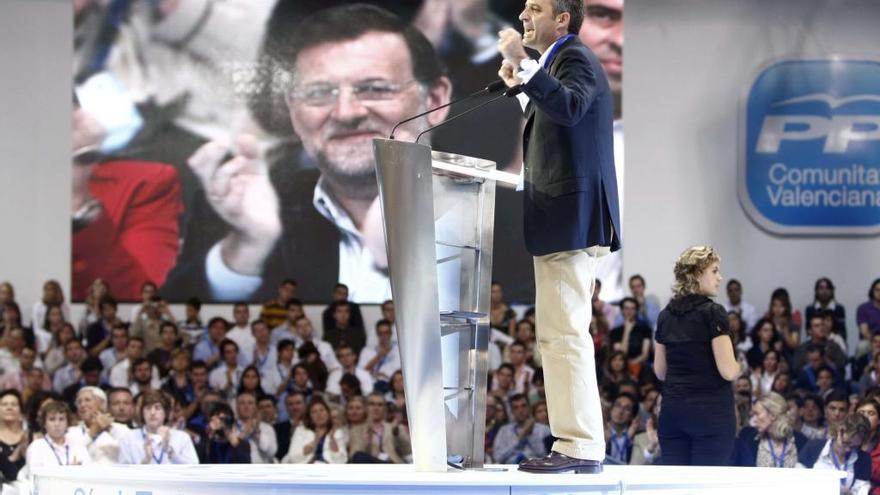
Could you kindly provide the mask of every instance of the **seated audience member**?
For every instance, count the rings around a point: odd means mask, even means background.
[[[220,352],[223,359],[216,368],[211,371],[209,375],[209,384],[211,388],[221,393],[228,399],[234,398],[244,370],[243,366],[239,364],[239,347],[235,342],[229,339],[224,339],[219,346]]]
[[[614,399],[610,412],[609,419],[606,423],[605,431],[606,451],[606,459],[617,464],[629,464],[632,455],[633,445],[633,440],[639,428],[639,423],[637,419],[639,403],[635,396],[625,392],[620,392]]]
[[[403,378],[403,374],[401,370],[397,370],[392,375],[389,382],[390,385],[385,397],[386,401],[399,410],[405,407],[405,394]]]
[[[856,412],[867,419],[870,427],[869,432],[864,441],[861,448],[863,452],[867,453],[871,459],[871,484],[875,490],[880,480],[880,427],[880,404],[873,399],[867,398],[862,398],[856,406]]]
[[[111,296],[111,291],[109,285],[101,278],[96,278],[91,283],[87,289],[83,306],[84,312],[77,326],[78,334],[85,335],[87,327],[101,318],[101,313],[100,302],[107,296]],[[44,328],[52,333],[49,328],[45,327]]]
[[[880,382],[880,377],[875,373],[866,380],[865,375],[878,369],[877,365],[875,362],[876,356],[880,354],[880,333],[871,335],[869,351],[854,359],[852,363],[852,381],[859,383],[859,390],[863,391],[872,386]],[[871,384],[864,387],[862,380],[865,380]]]
[[[871,458],[869,454],[861,450],[862,444],[869,434],[870,428],[868,420],[860,414],[855,413],[845,416],[843,420],[831,427],[828,441],[814,440],[806,444],[799,459],[799,467],[803,467],[815,469],[826,469],[846,472],[846,477],[841,479],[841,493],[867,495],[870,486],[871,470]]]
[[[515,368],[509,363],[502,363],[491,376],[491,381],[488,393],[497,397],[502,403],[506,404],[513,396],[517,395],[514,379],[515,373]]]
[[[81,379],[65,388],[62,394],[63,399],[70,404],[74,404],[77,393],[82,387],[89,386],[102,387],[101,376],[103,370],[102,365],[99,359],[95,357],[87,357],[80,365],[80,373]]]
[[[277,361],[277,349],[270,344],[270,330],[264,321],[257,319],[251,325],[252,334],[254,338],[254,344],[249,355],[245,356],[249,366],[255,366],[261,377],[264,377]],[[265,393],[274,393],[275,391],[267,388]]]
[[[311,342],[306,342],[296,351],[299,358],[299,363],[307,368],[309,380],[314,390],[323,392],[326,389],[329,375],[328,368],[319,353],[318,348]],[[293,378],[296,379],[296,369],[292,373]],[[336,360],[335,355],[332,359]]]
[[[44,368],[49,375],[54,377],[57,370],[66,364],[66,356],[65,352],[68,341],[76,340],[76,333],[72,324],[68,323],[64,323],[56,335],[53,335],[49,348],[43,359],[44,364]]]
[[[196,450],[201,464],[247,464],[251,463],[250,452],[250,444],[242,439],[238,430],[235,426],[235,418],[232,410],[227,403],[221,400],[213,403],[207,417],[206,425],[200,435],[199,440],[196,444]]]
[[[772,292],[769,308],[766,317],[771,320],[783,343],[783,355],[791,355],[800,343],[800,332],[801,316],[799,311],[792,311],[792,306],[789,294],[787,290],[783,288],[778,288]]]
[[[622,320],[620,325],[612,329],[609,334],[612,350],[626,353],[628,367],[632,376],[639,376],[641,368],[650,356],[652,333],[651,327],[639,321],[637,317],[639,310],[639,303],[634,298],[628,297],[620,301]]]
[[[209,321],[207,330],[200,341],[196,344],[193,350],[193,360],[201,361],[205,363],[209,370],[221,362],[220,345],[224,340],[230,324],[222,317],[214,317]],[[248,308],[245,304],[244,308]]]
[[[514,367],[514,375],[513,379],[515,392],[529,395],[529,389],[535,370],[526,363],[526,344],[517,340],[512,343],[507,347],[509,362]]]
[[[333,309],[333,325],[325,329],[322,338],[338,351],[342,345],[346,345],[352,348],[357,356],[366,344],[366,332],[362,326],[355,326],[352,320],[352,314],[351,303],[345,301],[341,301],[332,305]]]
[[[736,312],[741,316],[745,323],[747,328],[755,328],[759,316],[755,308],[755,306],[743,300],[742,297],[743,292],[742,285],[737,279],[732,279],[727,282],[726,289],[728,300],[724,305],[727,312],[733,311]]]
[[[288,453],[280,462],[285,463],[322,463],[343,464],[348,461],[347,448],[347,443],[343,429],[333,424],[330,408],[322,398],[316,396],[310,401],[304,423],[296,428],[291,439]]]
[[[755,426],[747,426],[740,431],[735,444],[733,464],[737,466],[791,468],[797,467],[798,455],[808,440],[803,434],[794,430],[792,418],[789,414],[787,401],[778,394],[769,391],[754,404],[752,411],[752,422]]]
[[[38,322],[32,322],[32,330],[34,338],[34,347],[40,356],[44,355],[48,350],[54,335],[59,331],[66,321],[61,307],[57,305],[51,305],[46,308],[45,320]],[[3,304],[0,304],[1,309]]]
[[[603,365],[600,381],[600,389],[608,391],[615,389],[622,383],[627,382],[632,380],[627,364],[625,351],[617,350],[609,353],[604,366]]]
[[[184,340],[188,342],[195,343],[199,342],[206,330],[200,316],[200,311],[202,304],[201,299],[194,297],[187,300],[184,307],[185,311],[185,319],[179,322],[178,327],[186,336]]]
[[[168,321],[164,321],[160,327],[160,340],[157,347],[147,354],[147,358],[158,370],[161,378],[166,377],[170,369],[172,353],[179,348],[178,343],[179,342],[178,329],[175,323]]]
[[[824,401],[816,395],[811,394],[804,397],[798,411],[800,422],[800,432],[810,440],[821,439],[826,439],[828,428],[825,424],[824,417]]]
[[[271,426],[274,426],[278,420],[277,398],[273,395],[265,395],[257,401],[257,410],[260,421],[264,422]]]
[[[400,464],[405,462],[401,453],[397,451],[392,430],[394,426],[387,420],[388,408],[383,394],[379,392],[373,392],[366,397],[368,419],[365,424],[354,427],[350,430],[349,444],[348,449],[351,463],[375,463],[379,462]]]
[[[284,401],[285,410],[287,418],[278,422],[274,426],[278,447],[276,453],[276,458],[279,462],[288,452],[292,435],[295,429],[302,424],[306,410],[306,398],[304,394],[300,392],[290,392],[285,396]]]
[[[296,297],[298,286],[297,281],[290,279],[285,279],[279,285],[276,297],[265,302],[262,307],[259,317],[265,321],[272,328],[276,327],[284,321],[286,314],[287,303]]]
[[[166,322],[174,323],[175,319],[166,302],[157,295],[153,295],[143,314],[145,316],[132,321],[129,331],[131,337],[139,337],[143,339],[144,345],[144,351],[147,355],[159,346],[161,339],[161,333],[162,325]]]
[[[0,392],[0,472],[5,480],[16,480],[19,471],[24,467],[26,461],[26,454],[28,446],[28,433],[23,427],[23,406],[20,395],[17,391],[8,389]]]
[[[637,315],[637,319],[653,330],[656,326],[657,318],[660,312],[660,306],[656,296],[646,295],[646,283],[644,278],[639,273],[631,276],[628,283],[630,289],[631,297],[637,301],[639,309]],[[616,321],[616,326],[622,324],[622,321]]]
[[[337,348],[336,355],[341,367],[331,372],[327,380],[327,384],[326,391],[328,394],[341,395],[340,381],[344,375],[349,374],[357,378],[361,390],[367,393],[372,392],[374,384],[372,376],[365,370],[357,367],[357,354],[353,347],[347,344],[340,344]]]
[[[353,397],[345,403],[344,412],[344,424],[342,427],[346,436],[350,443],[353,436],[357,436],[359,432],[363,433],[366,429],[368,420],[366,397],[359,395]],[[351,457],[351,451],[349,451],[349,457]]]
[[[753,369],[762,365],[764,354],[771,349],[781,352],[783,347],[781,339],[772,322],[768,319],[761,319],[752,330],[751,335],[752,345],[746,353],[746,358],[749,368]]]
[[[187,429],[194,438],[203,436],[209,421],[210,413],[216,404],[220,402],[228,403],[221,396],[218,392],[208,389],[206,389],[198,400],[199,405],[185,423]],[[197,450],[199,450],[199,445],[197,444]]]
[[[659,464],[660,454],[658,431],[657,427],[660,410],[662,406],[662,396],[657,395],[652,407],[648,408],[649,414],[645,422],[645,431],[636,434],[633,438],[633,442],[632,453],[629,464],[634,465],[644,465]]]
[[[171,413],[172,398],[160,390],[149,390],[142,393],[138,399],[137,415],[141,428],[129,430],[120,442],[119,459],[120,464],[198,464],[199,460],[191,438],[186,432],[167,426]]]
[[[35,438],[27,449],[26,458],[26,468],[31,478],[35,469],[42,467],[76,465],[87,465],[92,463],[88,452],[83,444],[69,441],[66,435],[70,413],[70,409],[64,401],[49,400],[39,409],[39,420],[40,428],[43,434],[42,438]]]
[[[88,386],[79,390],[76,397],[76,411],[81,423],[69,427],[67,432],[68,440],[72,442],[78,442],[85,445],[94,464],[115,464],[119,457],[119,443],[129,430],[125,425],[114,422],[114,418],[108,411],[107,397],[104,391],[96,387]]]
[[[146,390],[158,390],[160,386],[160,382],[153,380],[152,371],[155,368],[148,359],[143,357],[132,360],[131,369],[131,384],[129,389],[135,397]]]
[[[37,361],[38,357],[36,351],[30,347],[24,347],[21,351],[18,359],[19,365],[17,369],[10,369],[5,372],[0,379],[0,390],[13,389],[23,393],[22,399],[26,402],[28,397],[23,395],[31,380],[31,376],[34,371],[38,371],[40,376],[38,384],[39,388],[30,388],[30,393],[37,390],[51,390],[52,386],[47,373],[45,373],[37,365]]]
[[[281,340],[288,339],[294,342],[295,346],[301,344],[295,330],[295,324],[298,319],[304,316],[303,303],[298,299],[291,299],[287,304],[287,315],[285,321],[281,324],[271,329],[271,345],[276,346]]]
[[[139,337],[130,337],[127,346],[125,358],[117,362],[109,373],[109,381],[111,386],[116,387],[131,387],[133,384],[133,369],[132,364],[136,361],[144,361],[144,347],[143,340]],[[157,389],[161,384],[158,369],[150,363],[151,370],[150,375],[150,386]]]
[[[383,319],[376,322],[375,329],[378,341],[375,347],[364,347],[359,356],[358,366],[370,373],[375,389],[384,393],[388,390],[390,377],[401,368],[399,349],[392,339],[393,334],[391,322]]]
[[[280,396],[284,391],[290,378],[294,363],[295,349],[295,345],[293,341],[289,339],[283,339],[276,344],[276,351],[277,361],[266,367],[266,371],[262,373],[262,384],[266,392],[271,394]]]
[[[868,293],[868,301],[858,306],[856,318],[860,337],[862,341],[869,341],[872,335],[880,334],[880,278],[876,278],[871,284]]]
[[[749,334],[749,330],[746,326],[745,322],[740,314],[734,311],[727,312],[728,320],[728,324],[731,332],[731,336],[734,343],[736,355],[737,359],[744,358],[746,353],[752,346],[753,342]]]
[[[753,370],[751,375],[752,387],[755,397],[760,397],[770,392],[779,369],[780,355],[775,349],[769,349],[764,355],[762,366]]]
[[[255,398],[255,401],[267,395],[262,386],[260,374],[255,366],[248,366],[243,371],[237,388],[235,394],[237,395],[242,392],[249,392],[253,394]]]
[[[47,280],[43,285],[43,289],[42,298],[33,304],[31,316],[31,324],[37,326],[45,320],[46,313],[49,306],[60,306],[64,317],[64,321],[70,321],[70,309],[68,305],[65,301],[64,293],[60,284],[57,280]]]
[[[513,417],[513,421],[500,427],[494,437],[493,447],[492,451],[495,462],[506,464],[516,464],[525,459],[545,456],[547,452],[544,441],[550,433],[549,426],[536,422],[531,415],[531,409],[527,397],[523,394],[517,394],[510,398],[510,407]]]
[[[104,379],[109,382],[109,378],[110,370],[120,361],[125,358],[128,344],[129,337],[127,328],[121,325],[113,327],[110,333],[110,345],[100,352],[98,356],[102,363],[104,370]]]
[[[326,335],[327,330],[333,328],[335,321],[336,305],[340,303],[344,303],[348,304],[350,312],[350,325],[356,328],[366,329],[359,304],[349,300],[349,289],[346,284],[338,283],[334,286],[331,298],[331,303],[326,307],[322,313],[322,329]]]
[[[864,370],[858,384],[858,389],[864,391],[876,386],[880,385],[880,354],[872,354],[872,361]],[[880,340],[880,334],[873,337]]]
[[[825,438],[827,439],[831,428],[842,421],[846,415],[849,409],[849,403],[848,396],[843,391],[833,391],[824,398],[825,407],[824,408],[824,415],[826,427],[826,434]]]
[[[249,444],[251,463],[272,463],[277,449],[277,441],[275,432],[271,425],[261,421],[257,413],[256,396],[253,391],[241,390],[236,397],[236,405],[237,419],[236,426],[239,430],[239,435],[241,439]],[[250,366],[249,370],[256,370]]]
[[[785,397],[785,396],[789,395],[792,390],[793,381],[790,373],[781,371],[776,373],[771,387],[771,391],[775,392]]]
[[[87,356],[80,342],[74,339],[67,342],[64,347],[64,355],[66,360],[66,364],[55,371],[53,382],[53,391],[61,393],[68,387],[80,381],[81,377],[80,366]]]
[[[292,393],[297,392],[303,394],[308,402],[314,392],[314,388],[311,383],[308,365],[299,362],[298,364],[294,365],[290,374],[290,378],[284,386],[284,393]]]
[[[170,367],[167,375],[162,381],[160,389],[167,393],[179,403],[185,416],[189,417],[192,411],[187,409],[191,403],[195,401],[195,393],[193,385],[189,377],[190,363],[189,353],[186,349],[178,348],[171,352]]]
[[[806,354],[812,345],[822,347],[826,361],[835,371],[842,371],[847,361],[846,350],[829,338],[830,329],[826,327],[823,312],[816,312],[808,321],[808,340],[800,344],[795,351],[791,361],[792,368],[796,370],[800,370],[804,368],[806,358]]]
[[[493,445],[498,433],[502,427],[508,424],[508,415],[506,406],[495,396],[489,393],[486,399],[486,406],[485,447],[487,462],[498,462],[495,457]]]
[[[817,380],[820,369],[828,367],[825,357],[825,352],[824,347],[812,343],[805,351],[806,358],[805,363],[801,368],[794,368],[795,372],[799,373],[796,382],[796,387],[804,389],[812,393],[816,393],[818,389]]]
[[[114,327],[123,325],[117,314],[118,305],[115,299],[107,295],[100,303],[101,313],[101,318],[87,327],[85,336],[86,348],[90,355],[97,356],[106,348],[110,346],[111,342],[111,334]]]
[[[124,425],[130,428],[133,427],[133,422],[135,411],[133,396],[128,388],[113,388],[108,391],[109,403],[109,410],[113,418],[114,422]]]
[[[537,343],[534,324],[528,320],[523,319],[516,323],[514,338],[525,344],[526,363],[533,367],[540,367],[542,363],[541,356]]]
[[[244,302],[237,302],[233,304],[233,319],[228,327],[228,331],[225,338],[229,338],[237,343],[241,349],[247,349],[253,344],[253,338],[250,326],[250,315],[249,306]]]
[[[315,339],[313,326],[310,320],[306,317],[302,317],[295,322],[294,327],[298,338],[301,343],[297,349],[301,362],[303,358],[302,348],[308,344],[313,346],[317,351],[321,360],[326,367],[327,371],[332,371],[340,367],[340,365],[337,360],[333,346],[323,340]]]

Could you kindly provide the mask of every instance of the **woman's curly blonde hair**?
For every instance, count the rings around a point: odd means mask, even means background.
[[[720,262],[720,258],[711,246],[692,246],[681,253],[674,267],[675,282],[673,286],[673,290],[675,297],[679,297],[699,293],[699,277],[706,269],[714,263]]]
[[[786,399],[777,393],[773,392],[769,392],[762,397],[757,401],[766,411],[774,417],[774,419],[766,432],[773,440],[784,440],[790,437],[793,433],[792,419],[788,413],[789,407]]]

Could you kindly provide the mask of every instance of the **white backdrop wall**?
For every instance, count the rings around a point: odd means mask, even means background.
[[[855,307],[866,300],[869,283],[880,274],[880,238],[874,237],[780,237],[761,230],[746,215],[737,197],[737,160],[741,153],[739,121],[741,100],[761,67],[774,59],[794,57],[826,58],[833,55],[880,60],[877,26],[880,22],[880,2],[873,0],[830,1],[826,0],[635,0],[626,3],[626,69],[624,106],[626,145],[626,229],[624,265],[628,274],[641,273],[647,278],[649,291],[668,299],[674,260],[690,244],[711,244],[721,252],[724,278],[736,277],[744,283],[744,298],[764,311],[772,291],[781,285],[789,289],[794,305],[802,310],[812,299],[814,281],[824,275],[836,282],[838,300],[846,306],[850,334],[855,332]]]
[[[14,284],[23,313],[29,317],[32,303],[41,297],[42,282],[50,278],[58,279],[68,294],[70,286],[70,196],[71,186],[70,135],[72,98],[71,77],[72,37],[72,2],[68,0],[3,0],[0,4],[0,136],[0,156],[4,162],[0,166],[0,214],[3,218],[0,243],[0,281],[7,280]]]

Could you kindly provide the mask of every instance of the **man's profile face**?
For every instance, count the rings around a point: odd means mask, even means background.
[[[323,43],[302,50],[296,58],[293,90],[287,100],[292,124],[306,151],[317,160],[322,172],[343,180],[362,179],[375,181],[372,138],[387,138],[396,123],[429,107],[437,106],[448,101],[449,92],[448,81],[424,93],[414,78],[408,47],[400,34],[386,32],[369,32],[355,39]],[[417,131],[439,122],[445,117],[446,111],[439,111],[428,117],[400,127],[395,135],[401,140],[414,141]],[[321,102],[306,96],[327,93],[327,88],[338,88],[338,94]],[[375,96],[380,93],[367,88],[389,88],[382,98]]]
[[[585,6],[585,15],[579,34],[581,39],[598,57],[607,75],[612,91],[619,94],[622,90],[623,56],[623,14],[624,0],[584,0]]]

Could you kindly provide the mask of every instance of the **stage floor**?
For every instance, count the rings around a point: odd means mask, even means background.
[[[416,473],[412,466],[392,465],[256,465],[128,466],[79,466],[44,468],[38,470],[35,478],[36,492],[42,495],[167,495],[318,494],[368,493],[402,495],[406,494],[453,493],[457,495],[619,494],[720,494],[777,495],[790,493],[835,495],[839,493],[839,479],[836,472],[794,469],[645,466],[607,466],[600,475],[537,475],[518,472],[515,466],[494,465],[483,471],[436,473]]]

